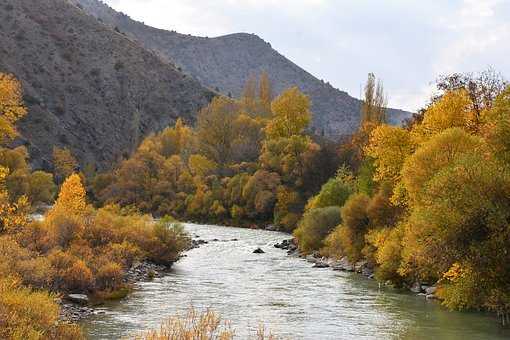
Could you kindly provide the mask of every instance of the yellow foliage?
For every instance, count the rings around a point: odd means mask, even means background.
[[[14,124],[21,118],[26,115],[27,111],[22,102],[22,92],[21,85],[14,76],[8,74],[0,73],[0,144],[5,143],[17,136],[17,132]]]
[[[476,131],[478,128],[476,114],[472,108],[472,102],[466,90],[448,91],[442,98],[426,110],[422,123],[416,126],[412,131],[413,137],[417,143],[423,143],[435,135],[447,129],[456,127],[461,128],[467,131]]]
[[[86,193],[80,177],[78,174],[73,174],[66,179],[61,188],[56,202],[53,208],[47,214],[46,220],[51,224],[52,220],[57,213],[61,213],[69,216],[70,215],[83,216],[86,209]]]
[[[188,163],[189,168],[191,172],[194,176],[204,177],[213,173],[217,168],[217,164],[213,161],[209,160],[207,157],[197,154],[195,154],[190,156]]]
[[[68,148],[62,148],[54,147],[53,152],[53,161],[54,169],[55,173],[59,178],[64,179],[68,177],[74,173],[78,166],[78,162],[77,161]]]
[[[365,149],[365,155],[373,158],[376,169],[374,176],[374,180],[379,181],[388,181],[397,182],[400,177],[400,172],[406,158],[413,152],[414,146],[412,142],[410,133],[406,130],[402,128],[384,124],[377,127],[371,132],[369,144]]]
[[[309,98],[301,92],[296,86],[285,91],[273,101],[271,105],[273,116],[269,122],[265,130],[266,133],[269,138],[288,138],[292,136],[301,134],[311,121],[310,102]]]
[[[29,340],[50,339],[71,339],[65,335],[73,335],[74,339],[78,340],[83,338],[82,334],[75,326],[71,326],[58,323],[59,307],[54,301],[56,297],[54,295],[44,292],[38,292],[21,286],[20,281],[12,276],[0,278],[0,339],[25,339]]]

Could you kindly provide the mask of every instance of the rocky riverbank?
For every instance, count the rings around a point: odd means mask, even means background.
[[[103,313],[95,308],[101,305],[101,301],[93,295],[81,294],[67,294],[58,300],[61,307],[60,320],[68,322],[76,322],[91,315]],[[124,277],[124,282],[126,287],[130,287],[136,283],[148,281],[158,277],[162,277],[169,270],[171,266],[165,266],[156,264],[146,261],[134,264],[126,273]],[[118,295],[122,298],[131,288],[126,288],[126,291],[120,292]]]
[[[339,260],[321,256],[318,251],[308,255],[300,253],[298,248],[294,239],[288,239],[274,245],[274,247],[279,249],[286,250],[288,255],[300,257],[313,264],[313,268],[331,268],[332,270],[339,271],[354,272],[362,275],[370,279],[375,279],[374,272],[375,268],[372,267],[368,261],[362,260],[352,264],[345,256]],[[429,300],[435,300],[439,298],[436,296],[437,286],[426,283],[417,282],[411,286],[406,287],[410,292],[414,293],[418,296],[424,297]]]

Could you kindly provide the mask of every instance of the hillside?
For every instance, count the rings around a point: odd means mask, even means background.
[[[24,97],[29,113],[20,125],[22,137],[18,142],[28,147],[33,165],[37,167],[49,168],[53,146],[68,146],[84,165],[94,162],[103,168],[131,152],[144,135],[162,129],[180,117],[192,123],[197,111],[212,98],[213,92],[205,88],[197,81],[181,72],[161,58],[119,33],[103,25],[66,0],[4,0],[0,5],[0,72],[13,73],[22,81]]]
[[[206,86],[216,89],[225,94],[239,95],[247,78],[251,75],[267,71],[277,93],[288,87],[296,85],[311,97],[315,115],[313,125],[320,134],[323,130],[326,136],[332,137],[350,133],[358,127],[360,118],[360,101],[316,78],[274,50],[271,45],[255,35],[242,33],[213,38],[197,37],[153,28],[133,20],[127,16],[112,9],[98,0],[69,0],[108,25],[115,28],[143,44],[148,49],[154,51],[164,58],[174,63],[184,71],[197,79]],[[390,121],[396,123],[409,116],[408,112],[391,109],[389,113]]]

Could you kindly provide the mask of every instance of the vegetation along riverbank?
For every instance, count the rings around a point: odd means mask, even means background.
[[[106,172],[98,173],[79,164],[68,149],[54,148],[53,174],[31,170],[25,147],[12,148],[9,143],[16,135],[15,122],[26,114],[19,84],[12,75],[0,75],[1,102],[0,235],[2,324],[0,336],[6,338],[19,337],[71,339],[79,337],[80,331],[76,326],[59,320],[58,297],[74,301],[119,298],[129,293],[131,282],[154,275],[154,268],[170,267],[192,243],[181,225],[168,217],[154,223],[152,216],[171,215],[179,219],[240,226],[273,225],[280,230],[293,233],[301,254],[328,257],[333,267],[360,271],[382,282],[411,289],[438,299],[448,308],[458,310],[488,310],[498,314],[504,326],[508,323],[510,304],[508,285],[510,275],[508,247],[510,243],[510,146],[510,89],[496,72],[489,71],[476,75],[452,75],[438,80],[438,93],[426,108],[401,127],[386,124],[383,86],[370,74],[365,90],[362,122],[357,133],[336,145],[307,130],[312,115],[308,97],[292,87],[274,99],[267,74],[248,81],[242,98],[217,97],[199,113],[196,128],[188,126],[182,121],[144,140],[134,154]],[[56,190],[58,195],[54,204],[41,221],[28,218],[33,206],[52,202]],[[67,309],[72,318],[81,312]],[[327,265],[316,260],[317,267]]]

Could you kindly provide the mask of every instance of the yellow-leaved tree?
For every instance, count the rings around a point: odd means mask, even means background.
[[[372,132],[370,136],[370,143],[364,150],[366,155],[374,159],[375,171],[374,180],[379,181],[390,181],[395,184],[399,179],[402,167],[406,158],[412,153],[414,148],[409,131],[402,128],[384,124],[376,127]]]
[[[14,76],[7,74],[0,73],[0,144],[4,144],[18,135],[15,125],[16,121],[25,116],[27,112],[22,102],[22,92],[21,85]]]
[[[0,232],[15,232],[17,231],[28,223],[28,215],[29,203],[27,197],[23,195],[16,202],[12,203],[5,183],[7,177],[9,173],[8,169],[4,167],[0,167]]]
[[[277,98],[273,101],[271,106],[273,114],[273,118],[269,122],[265,130],[266,133],[269,138],[288,138],[292,136],[301,134],[311,121],[310,101],[308,97],[300,91],[296,86],[285,91]]]
[[[54,168],[55,174],[60,181],[62,181],[66,178],[73,174],[78,166],[78,163],[76,159],[68,148],[62,148],[54,147],[53,152],[53,158]]]
[[[53,208],[48,213],[47,220],[51,220],[56,214],[62,212],[68,215],[73,215],[80,216],[84,214],[86,207],[86,193],[80,177],[78,174],[73,174],[67,178],[62,185],[58,198]]]

